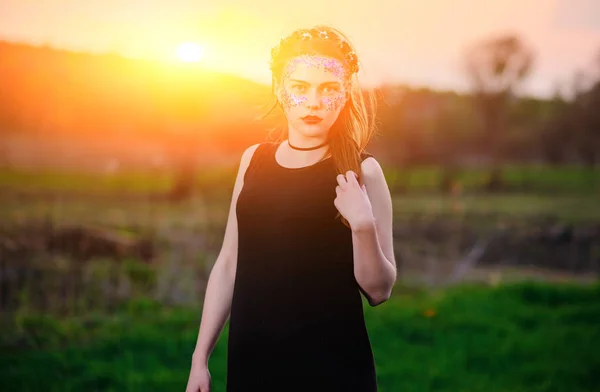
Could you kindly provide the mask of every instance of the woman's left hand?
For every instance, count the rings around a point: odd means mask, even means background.
[[[348,222],[353,230],[361,225],[366,224],[370,224],[374,219],[372,208],[365,185],[359,185],[356,173],[350,170],[345,175],[341,174],[337,175],[338,186],[336,186],[336,196],[334,204],[340,213]]]

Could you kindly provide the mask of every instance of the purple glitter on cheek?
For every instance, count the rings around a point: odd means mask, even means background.
[[[281,103],[284,108],[288,109],[290,108],[299,106],[306,102],[306,97],[293,94],[287,91],[287,89],[284,89],[282,93],[282,101]]]
[[[341,93],[333,97],[326,97],[322,100],[325,106],[325,110],[330,111],[335,111],[339,109],[344,103],[344,95],[345,94]]]

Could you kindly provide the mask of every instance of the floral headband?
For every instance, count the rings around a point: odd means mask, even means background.
[[[290,45],[297,42],[313,40],[320,40],[326,42],[331,42],[339,47],[347,65],[350,75],[357,73],[359,69],[358,58],[356,54],[348,42],[337,35],[326,30],[311,29],[309,30],[297,30],[287,37],[281,38],[279,42],[271,51],[271,56],[270,67],[273,72],[275,63],[277,63],[282,52]]]

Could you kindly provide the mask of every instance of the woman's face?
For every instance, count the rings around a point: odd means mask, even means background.
[[[347,93],[346,86],[346,72],[341,62],[333,58],[316,55],[293,57],[284,69],[281,81],[281,85],[277,87],[277,95],[287,118],[290,129],[295,131],[307,137],[319,137],[326,136],[330,128],[334,124],[346,102]]]

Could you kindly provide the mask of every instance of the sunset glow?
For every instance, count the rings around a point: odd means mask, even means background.
[[[591,0],[498,0],[486,2],[471,0],[432,0],[425,2],[375,0],[371,2],[355,2],[351,13],[348,3],[340,0],[325,3],[314,0],[292,3],[275,3],[269,0],[217,2],[191,2],[180,0],[169,2],[109,2],[97,0],[32,1],[3,0],[0,28],[0,39],[37,44],[49,44],[59,48],[100,53],[120,53],[130,57],[190,63],[201,61],[204,67],[270,84],[271,78],[268,62],[271,48],[283,36],[298,28],[323,23],[338,27],[348,35],[356,46],[364,72],[361,79],[367,84],[392,83],[399,82],[444,89],[468,90],[469,86],[462,67],[464,52],[467,47],[486,37],[507,32],[514,32],[535,49],[535,67],[524,87],[532,93],[552,95],[556,85],[568,85],[576,69],[591,69],[591,62],[600,42],[600,2]]]
[[[177,50],[177,56],[181,61],[186,62],[196,62],[200,60],[203,56],[203,52],[202,48],[198,45],[192,42],[185,42],[180,45]]]

